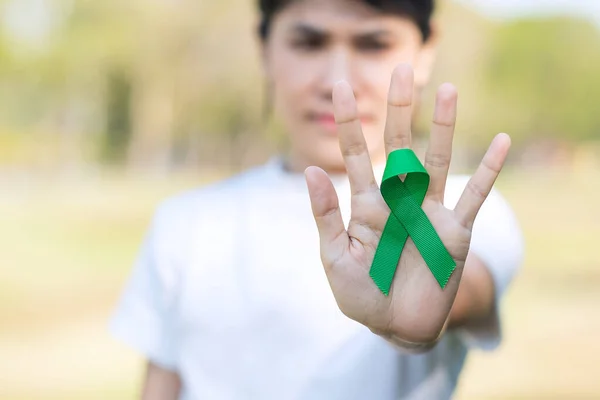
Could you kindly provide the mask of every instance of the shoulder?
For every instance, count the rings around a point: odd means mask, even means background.
[[[470,175],[449,175],[446,185],[445,196],[445,205],[449,208],[454,208],[458,202],[471,177]],[[513,212],[508,202],[496,187],[494,187],[488,196],[481,209],[480,213],[490,213],[488,212],[509,214],[510,217],[513,217]]]
[[[489,253],[488,262],[494,264],[491,258],[497,260],[511,256],[509,264],[515,265],[520,264],[524,250],[524,239],[520,224],[513,209],[507,200],[497,189],[493,188],[478,213],[473,226],[472,247],[481,257]],[[467,175],[457,175],[449,177],[446,190],[445,205],[449,208],[454,208],[471,177]]]
[[[190,217],[190,214],[209,211],[214,208],[221,208],[230,202],[237,201],[239,195],[249,189],[267,183],[269,172],[268,166],[262,166],[253,168],[228,178],[207,185],[202,187],[198,187],[165,199],[158,207],[156,211],[156,219],[169,221],[186,220]]]
[[[477,215],[474,226],[474,233],[479,233],[478,231],[489,229],[498,232],[504,231],[506,234],[520,236],[520,229],[516,215],[506,198],[494,187],[486,199]],[[445,196],[445,205],[449,208],[454,208],[459,200],[468,183],[470,175],[450,175],[447,181]]]
[[[524,240],[523,233],[516,215],[509,203],[499,191],[493,188],[477,215],[473,227],[471,243],[471,250],[478,255],[491,271],[496,283],[497,293],[502,293],[523,261],[524,253]],[[467,175],[450,176],[447,182],[445,203],[448,208],[454,208],[471,177]]]
[[[160,243],[165,246],[181,248],[191,235],[211,235],[209,231],[217,229],[227,230],[230,225],[235,223],[236,213],[240,212],[240,207],[247,202],[249,197],[262,186],[272,185],[274,178],[272,168],[269,164],[250,169],[226,179],[186,191],[163,200],[156,209],[152,220],[151,231],[155,243]]]
[[[251,169],[226,179],[211,184],[186,191],[166,199],[156,208],[147,237],[145,249],[162,268],[172,272],[186,270],[198,260],[205,260],[231,242],[239,222],[243,204],[247,193],[251,193],[256,185],[267,180],[269,172],[264,166]]]

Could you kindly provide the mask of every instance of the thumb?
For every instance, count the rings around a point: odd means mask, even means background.
[[[309,192],[312,210],[320,236],[321,250],[322,257],[332,258],[335,259],[340,251],[348,246],[349,239],[342,218],[336,191],[330,179],[322,169],[317,167],[310,167],[305,170],[305,176]]]

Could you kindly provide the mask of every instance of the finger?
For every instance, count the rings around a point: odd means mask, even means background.
[[[386,125],[384,135],[386,154],[401,148],[407,148],[411,146],[411,131],[412,109],[414,78],[413,68],[407,64],[400,64],[393,72],[388,95],[388,101]]]
[[[450,84],[442,84],[438,90],[429,143],[425,158],[425,166],[430,176],[430,184],[428,192],[429,196],[443,203],[444,199],[444,194],[452,152],[452,144],[456,119],[457,103],[457,92],[455,87]]]
[[[340,145],[351,187],[352,195],[356,195],[377,190],[378,188],[373,172],[370,158],[362,130],[355,99],[353,92],[349,84],[345,81],[341,81],[334,86],[333,93],[333,100],[334,114],[338,132]]]
[[[492,142],[481,163],[474,175],[470,179],[454,210],[460,222],[465,226],[470,229],[480,208],[490,192],[503,166],[511,144],[510,138],[507,134],[501,133],[496,136]]]
[[[312,210],[317,226],[319,234],[321,246],[321,254],[331,262],[340,257],[338,257],[348,245],[349,241],[340,211],[338,198],[334,187],[331,181],[325,172],[321,169],[317,167],[308,167],[305,172],[305,176],[309,192]]]

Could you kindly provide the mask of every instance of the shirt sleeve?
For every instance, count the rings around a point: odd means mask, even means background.
[[[176,300],[177,288],[179,279],[173,260],[169,257],[167,224],[164,217],[159,210],[145,239],[128,282],[119,302],[115,313],[110,322],[111,333],[118,339],[124,342],[139,352],[152,362],[166,369],[175,370],[177,350],[176,345]]]
[[[497,348],[501,341],[501,318],[500,307],[502,298],[521,265],[524,257],[524,244],[522,232],[515,215],[508,203],[497,190],[493,189],[479,211],[473,226],[470,251],[479,257],[488,269],[493,279],[495,293],[494,312],[489,324],[475,328],[461,328],[456,331],[459,336],[468,347],[477,348],[488,351]],[[469,178],[465,178],[461,188],[465,187]]]

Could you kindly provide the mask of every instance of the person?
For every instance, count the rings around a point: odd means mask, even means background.
[[[433,0],[261,0],[260,51],[276,117],[280,119],[290,140],[289,152],[226,180],[173,197],[160,205],[111,324],[114,334],[140,351],[149,362],[141,398],[145,399],[447,399],[453,395],[468,349],[494,349],[500,341],[499,301],[518,268],[523,254],[521,231],[509,205],[493,187],[509,149],[511,139],[505,134],[496,135],[476,172],[471,177],[448,175],[456,115],[457,90],[448,83],[438,89],[429,143],[424,164],[432,180],[422,207],[457,266],[444,290],[437,282],[410,239],[401,256],[389,295],[382,294],[368,274],[382,232],[390,212],[378,188],[389,152],[411,146],[411,119],[418,104],[420,91],[428,82],[435,55],[437,33],[432,23]]]

